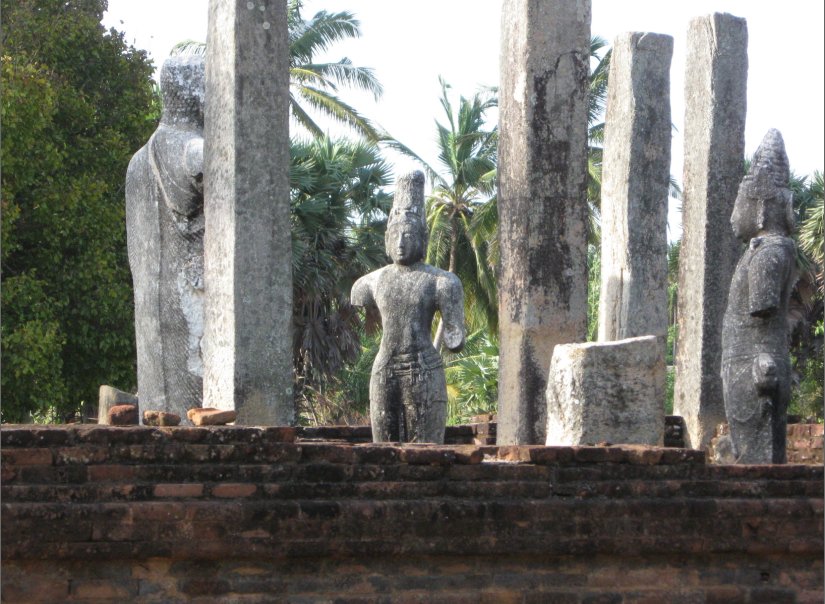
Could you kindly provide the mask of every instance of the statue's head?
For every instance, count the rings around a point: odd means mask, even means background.
[[[190,122],[202,127],[203,123],[205,91],[205,63],[203,55],[193,56],[173,56],[166,59],[162,67],[160,77],[160,84],[163,103],[163,110],[161,121],[167,123]]]
[[[389,215],[385,237],[385,245],[386,251],[396,265],[410,265],[424,258],[428,239],[428,231],[424,207],[424,186],[425,178],[423,173],[418,170],[402,177],[398,180],[392,208]]]
[[[793,195],[789,185],[790,169],[781,133],[777,130],[771,128],[765,136],[756,153],[748,174],[741,181],[730,220],[735,236],[746,241],[763,232],[789,234],[794,230]]]

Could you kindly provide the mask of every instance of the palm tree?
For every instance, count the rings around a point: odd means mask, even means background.
[[[604,116],[608,87],[609,70],[612,53],[612,49],[608,49],[602,56],[598,55],[607,45],[607,41],[599,36],[592,36],[590,44],[590,54],[592,69],[590,76],[588,94],[588,171],[587,198],[589,207],[588,234],[588,241],[596,245],[600,243],[600,209],[604,132]]]
[[[427,262],[447,269],[460,277],[465,287],[467,315],[471,326],[485,325],[494,332],[497,324],[496,288],[493,257],[497,214],[494,195],[497,152],[497,128],[485,129],[485,112],[497,104],[493,89],[483,89],[468,99],[461,97],[456,112],[447,93],[450,87],[443,79],[439,79],[442,89],[441,103],[447,124],[437,123],[440,164],[446,169],[446,177],[429,170],[435,186],[428,200],[428,222],[430,233]],[[440,322],[434,344],[440,349],[442,326]]]
[[[322,395],[327,381],[347,363],[354,361],[361,352],[360,336],[362,325],[357,311],[349,303],[349,293],[353,282],[359,277],[385,263],[383,235],[391,199],[382,189],[390,182],[390,168],[382,158],[376,144],[367,142],[334,141],[325,136],[307,142],[292,141],[290,167],[293,265],[293,312],[294,330],[293,355],[299,399],[312,404],[313,394]]]
[[[349,126],[366,140],[377,141],[389,138],[385,132],[336,95],[341,87],[346,86],[372,93],[376,100],[380,98],[383,88],[371,68],[355,67],[347,57],[332,63],[315,63],[314,58],[335,43],[346,39],[360,37],[360,23],[351,12],[329,13],[321,10],[308,21],[301,16],[302,0],[289,0],[287,11],[289,38],[290,94],[290,111],[293,118],[313,136],[320,137],[324,132],[310,113],[315,112]],[[205,43],[186,39],[173,47],[170,55],[205,54]]]
[[[330,118],[347,125],[369,141],[376,141],[386,138],[385,134],[354,108],[343,101],[336,95],[339,87],[343,85],[370,92],[377,101],[384,90],[371,69],[353,66],[349,59],[344,58],[334,63],[314,63],[314,57],[336,42],[350,38],[360,37],[360,23],[351,12],[328,13],[321,10],[308,21],[301,17],[302,0],[288,0],[288,20],[290,47],[290,104],[292,116],[314,136],[320,136],[323,131],[305,108],[304,104]]]

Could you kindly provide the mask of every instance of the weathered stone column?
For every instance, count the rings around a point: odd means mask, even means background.
[[[207,46],[207,90],[205,124],[205,280],[206,292],[204,342],[204,406],[237,410],[239,424],[288,424],[294,422],[291,340],[292,295],[288,168],[289,162],[288,115],[288,39],[285,0],[210,0]]]
[[[546,415],[545,390],[551,357],[556,344],[584,341],[586,334],[587,290],[586,245],[587,101],[591,7],[589,0],[503,0],[502,18],[498,197],[501,255],[499,288],[500,358],[498,444],[544,444]]]
[[[740,248],[730,226],[730,218],[743,170],[747,72],[747,25],[744,19],[719,13],[693,19],[689,26],[685,80],[685,101],[683,203],[683,236],[679,263],[678,316],[679,328],[677,348],[674,412],[684,418],[686,427],[685,444],[694,448],[705,448],[713,434],[714,427],[725,419],[720,369],[722,320],[726,309],[728,291]]]
[[[603,342],[654,334],[660,339],[664,356],[667,333],[667,212],[671,153],[670,67],[673,47],[673,37],[659,34],[632,32],[617,36],[612,51],[607,101],[601,195],[601,284],[599,318],[599,340]]]

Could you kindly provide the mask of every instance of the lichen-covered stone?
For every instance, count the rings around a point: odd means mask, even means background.
[[[201,405],[203,368],[201,353],[201,340],[203,333],[203,248],[204,226],[203,203],[203,144],[204,62],[201,56],[167,58],[161,71],[161,90],[163,97],[163,111],[158,128],[146,145],[137,152],[129,164],[126,181],[126,209],[128,252],[134,287],[139,402],[143,407],[183,414],[187,408]]]
[[[237,411],[241,425],[288,425],[295,422],[292,356],[292,295],[289,169],[289,43],[286,0],[228,0],[209,2],[206,60],[207,103],[205,110],[205,154],[204,181],[206,236],[204,243],[204,272],[207,295],[204,310],[204,404]]]
[[[795,244],[789,235],[794,231],[793,196],[789,186],[789,165],[780,131],[770,129],[756,152],[750,171],[742,181],[730,221],[736,236],[749,244],[738,263],[732,280],[723,324],[721,374],[724,390],[725,410],[730,430],[734,458],[737,463],[784,463],[786,459],[786,437],[787,407],[790,399],[791,377],[787,323],[788,301],[797,276]]]
[[[463,289],[457,277],[453,274],[422,262],[426,248],[428,232],[424,212],[424,175],[420,171],[399,178],[386,232],[386,250],[394,263],[361,277],[352,287],[351,299],[353,306],[376,307],[381,316],[383,329],[379,352],[373,365],[370,384],[370,415],[374,442],[389,441],[443,443],[447,414],[447,393],[443,363],[430,338],[432,321],[436,311],[440,311],[443,323],[444,345],[451,351],[461,350],[465,340]]]
[[[500,71],[500,130],[498,176],[499,235],[501,255],[498,292],[500,355],[499,367],[498,444],[539,444],[545,442],[545,414],[544,393],[553,347],[558,344],[583,341],[586,336],[587,306],[587,246],[586,242],[587,202],[587,108],[591,7],[591,0],[506,0],[502,3]]]
[[[667,221],[671,136],[670,83],[669,76],[673,46],[673,37],[660,34],[633,32],[617,36],[612,50],[605,122],[603,170],[601,194],[601,291],[599,299],[599,341],[610,341],[646,335],[659,336],[664,356],[668,325],[667,282]]]
[[[692,19],[688,32],[685,84],[684,166],[682,212],[683,236],[680,251],[678,291],[678,344],[676,352],[676,378],[674,398],[674,413],[684,418],[686,427],[686,445],[693,448],[706,448],[718,423],[725,421],[722,386],[718,368],[721,358],[721,331],[730,280],[741,248],[727,225],[742,172],[746,108],[748,59],[747,52],[747,25],[744,19],[727,14],[716,14]]]
[[[98,424],[104,425],[108,423],[108,413],[109,409],[116,405],[127,404],[138,406],[138,396],[107,385],[101,385],[99,389],[98,414]]]
[[[609,342],[556,345],[549,373],[547,391],[547,445],[579,445],[600,443],[662,445],[664,434],[664,361],[661,355],[659,340],[654,335]]]

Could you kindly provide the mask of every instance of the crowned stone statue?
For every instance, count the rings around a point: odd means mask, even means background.
[[[382,320],[383,331],[379,351],[372,369],[370,385],[370,414],[374,441],[443,443],[447,416],[447,394],[444,367],[439,353],[433,346],[430,335],[435,311],[440,311],[444,327],[443,345],[455,353],[463,347],[465,338],[463,290],[459,279],[453,274],[422,262],[427,246],[428,232],[424,210],[424,175],[420,172],[414,172],[399,179],[385,234],[386,251],[394,263],[359,278],[352,288],[351,301],[354,306],[377,307]]]
[[[730,430],[734,458],[737,463],[757,464],[784,463],[786,459],[786,423],[791,384],[791,370],[786,319],[790,294],[796,278],[794,241],[789,237],[794,228],[792,193],[789,187],[789,164],[780,132],[771,128],[764,138],[756,153],[750,170],[741,182],[731,218],[731,225],[736,236],[748,244],[735,270],[730,287],[722,334],[722,373],[725,410]]]
[[[159,126],[146,145],[135,154],[129,164],[126,180],[126,210],[128,253],[134,287],[139,402],[142,408],[171,412],[185,418],[187,409],[202,406],[202,374],[201,340],[203,333],[203,238],[204,234],[203,181],[204,58],[199,56],[168,58],[163,65],[160,78],[163,107]]]

